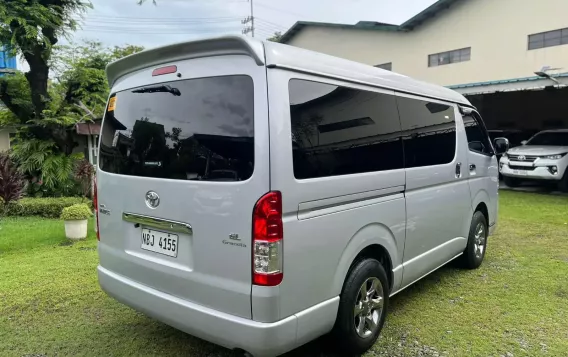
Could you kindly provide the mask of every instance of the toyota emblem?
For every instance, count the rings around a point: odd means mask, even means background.
[[[526,160],[526,156],[522,155],[521,155],[518,157],[519,161],[525,161]]]
[[[152,191],[148,191],[146,194],[145,198],[147,206],[150,208],[154,209],[155,208],[159,205],[160,201],[160,197],[159,196],[156,192]]]

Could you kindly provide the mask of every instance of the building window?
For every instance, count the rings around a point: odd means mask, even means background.
[[[568,28],[563,29],[551,31],[537,34],[529,35],[528,38],[528,49],[531,50],[543,48],[547,47],[558,46],[568,44]]]
[[[390,71],[392,71],[392,62],[390,62],[388,63],[380,64],[375,66],[375,67]]]
[[[471,57],[471,47],[462,49],[445,52],[429,55],[429,67],[433,67],[443,65],[460,62],[469,61]]]

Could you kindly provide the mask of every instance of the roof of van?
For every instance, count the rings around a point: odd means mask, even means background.
[[[109,64],[106,69],[109,85],[113,85],[117,79],[129,73],[149,67],[191,58],[205,57],[232,54],[242,54],[250,56],[259,65],[265,65],[271,68],[282,68],[294,71],[314,74],[326,77],[398,91],[452,102],[471,106],[470,102],[462,95],[455,91],[444,87],[416,80],[406,76],[360,63],[283,44],[267,41],[259,41],[252,38],[243,36],[231,35],[184,42],[168,45],[147,50],[125,57]]]

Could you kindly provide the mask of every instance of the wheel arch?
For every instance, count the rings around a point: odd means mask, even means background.
[[[480,211],[479,212],[483,213],[487,221],[488,220],[489,222],[489,215],[488,208],[485,202],[481,202],[475,207],[474,212]]]
[[[496,218],[496,212],[494,212],[496,208],[493,207],[489,193],[485,190],[479,190],[475,196],[472,201],[472,206],[473,210],[472,215],[477,211],[481,211],[485,216],[489,225],[491,225],[495,222]]]
[[[346,246],[340,259],[335,274],[332,287],[334,296],[341,294],[344,283],[351,269],[356,262],[364,258],[374,258],[381,262],[386,271],[390,289],[397,288],[402,278],[401,258],[395,237],[391,230],[387,227],[381,224],[373,223],[362,228],[351,238]]]

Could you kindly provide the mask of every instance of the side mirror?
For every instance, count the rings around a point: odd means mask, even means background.
[[[507,138],[499,137],[494,140],[495,154],[500,155],[506,153],[509,149],[510,146],[509,141]]]
[[[521,145],[526,145],[528,141],[527,140],[523,140],[522,142],[521,140]]]

